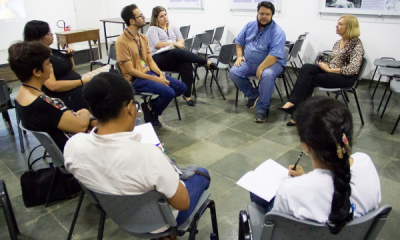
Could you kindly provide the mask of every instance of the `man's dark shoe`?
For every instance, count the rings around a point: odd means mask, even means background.
[[[266,120],[266,113],[262,112],[256,112],[255,117],[255,122],[260,123],[265,122]]]
[[[158,117],[157,113],[156,115],[153,111],[150,111],[151,119],[151,123],[153,127],[162,127],[162,123],[159,121]]]
[[[147,103],[143,102],[141,105],[141,107],[144,117],[145,122],[151,122],[150,108],[149,110]]]
[[[254,99],[248,99],[248,101],[246,105],[245,106],[246,109],[251,109],[255,107],[259,97],[258,96]]]

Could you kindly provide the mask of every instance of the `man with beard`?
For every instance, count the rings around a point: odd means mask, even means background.
[[[256,21],[249,22],[238,35],[236,41],[236,45],[237,59],[230,71],[229,76],[235,84],[245,95],[249,99],[244,108],[251,109],[256,107],[255,122],[265,122],[267,113],[269,112],[270,102],[274,89],[275,77],[281,73],[286,65],[286,60],[284,55],[285,49],[286,36],[283,30],[272,20],[275,10],[274,6],[271,2],[263,1],[258,4],[258,12]],[[255,75],[260,81],[258,89],[254,88],[248,77]]]

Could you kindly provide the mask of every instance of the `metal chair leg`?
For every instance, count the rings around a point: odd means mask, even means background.
[[[348,106],[347,101],[343,92],[344,91],[340,91],[340,95],[341,95],[346,106],[347,108]]]
[[[382,120],[383,114],[384,116],[385,111],[390,99],[393,92],[391,90],[387,100],[382,113],[380,117]]]
[[[376,73],[378,66],[376,66],[375,70],[371,79],[371,81],[369,87],[370,88],[373,82],[374,77]]]
[[[361,110],[358,99],[355,88],[352,88],[352,91],[354,95],[357,106],[359,113],[362,125],[364,125],[364,122]]]
[[[377,88],[378,87],[382,76],[380,76],[376,85],[373,93],[371,97],[371,99],[373,99],[376,92]]]
[[[391,77],[388,82],[385,90],[380,103],[378,108],[377,111],[379,111],[382,104],[387,91],[390,85],[390,83],[393,78],[394,77]]]
[[[235,103],[235,107],[237,107],[238,101],[238,97],[239,89],[240,88],[236,87],[236,94]]]
[[[276,84],[276,81],[274,84],[277,91],[282,102],[283,102],[283,99],[279,90]]]
[[[12,136],[13,134],[14,136],[14,133],[10,117],[9,118],[8,110],[4,110],[6,111],[2,112],[3,117],[8,124],[9,126],[9,130]]]
[[[215,76],[212,70],[211,74],[212,72],[212,78],[214,78],[218,88],[224,100],[226,100],[226,99],[219,84],[218,80]]]
[[[395,130],[396,130],[398,124],[400,119],[400,114],[395,124],[393,129],[392,130],[391,135],[393,135]]]
[[[181,117],[178,104],[176,97],[174,98],[176,107],[179,120],[181,120]]]
[[[103,236],[105,221],[106,214],[102,209],[100,212],[100,218],[99,222],[98,235],[97,239],[100,240],[102,240]]]
[[[70,240],[72,237],[72,235],[76,222],[83,200],[85,194],[84,190],[81,190],[80,196],[79,199],[76,210],[74,214],[73,218],[69,232],[67,239],[68,240]]]
[[[1,202],[7,225],[10,237],[11,240],[18,240],[17,236],[21,234],[20,233],[15,217],[12,207],[4,181],[0,180],[0,202]]]
[[[211,219],[212,223],[213,233],[215,233],[216,237],[217,240],[219,239],[218,226],[217,221],[217,217],[215,207],[215,202],[213,200],[209,200],[209,202],[208,206],[210,210]]]

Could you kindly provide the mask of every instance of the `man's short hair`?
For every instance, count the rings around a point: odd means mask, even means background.
[[[127,25],[128,26],[130,26],[130,19],[135,19],[135,15],[134,15],[133,11],[138,8],[136,4],[132,4],[127,6],[126,6],[122,9],[121,13],[121,17]]]
[[[104,123],[114,119],[118,118],[123,107],[127,105],[131,100],[134,100],[134,94],[133,90],[131,86],[120,74],[105,72],[106,73],[101,73],[92,78],[83,88],[82,93],[84,98],[88,104],[90,112],[99,122]]]
[[[50,49],[38,41],[33,41],[31,42],[18,42],[11,45],[8,50],[9,57],[8,58],[9,65],[20,81],[23,82],[30,80],[33,74],[33,70],[43,71],[43,65],[45,61],[50,57]]]
[[[263,1],[259,3],[257,7],[257,11],[259,11],[261,7],[264,7],[270,9],[272,11],[272,15],[274,15],[275,11],[275,7],[274,6],[271,2],[267,1]]]

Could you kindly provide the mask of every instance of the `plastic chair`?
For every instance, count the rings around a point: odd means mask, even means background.
[[[364,125],[364,122],[361,110],[356,92],[356,88],[358,87],[358,84],[361,79],[366,67],[367,63],[367,59],[364,57],[358,74],[355,83],[352,87],[344,88],[326,88],[318,87],[317,90],[336,93],[336,99],[338,98],[339,94],[342,95],[344,101],[346,105],[348,107],[347,103],[349,100],[346,93],[353,93],[355,98],[362,125]]]
[[[260,240],[283,239],[314,239],[333,240],[340,239],[365,240],[363,239],[371,240],[376,238],[384,225],[392,208],[388,205],[384,205],[369,213],[361,217],[355,219],[350,222],[336,235],[331,234],[327,225],[308,220],[301,220],[289,215],[282,213],[270,213],[265,214],[265,210],[255,203],[249,203],[247,207],[248,211],[241,211],[239,215],[239,240],[249,239]]]
[[[290,87],[288,83],[288,81],[285,74],[286,68],[284,68],[281,74],[278,75],[277,78],[282,78],[284,85],[287,98],[289,98],[288,85],[290,90]],[[251,80],[256,88],[258,88],[258,84],[255,83],[260,81],[258,79],[256,76],[249,76],[249,80]],[[235,106],[237,107],[238,100],[239,88],[236,87],[236,91]],[[282,102],[283,102],[283,99],[281,94],[275,82],[275,87],[279,95]],[[289,48],[285,47],[285,59],[287,59]]]
[[[105,57],[101,59],[95,61],[91,61],[90,64],[90,69],[92,72],[93,65],[99,65],[104,66],[108,64],[109,64],[114,68],[115,63],[116,65],[116,56],[115,43],[112,43],[110,46],[108,57]]]
[[[5,183],[3,180],[0,180],[0,202],[3,209],[4,214],[10,237],[11,240],[18,240],[17,236],[21,235],[16,221],[15,218],[11,203],[9,198]]]
[[[371,87],[374,77],[379,66],[380,67],[400,67],[400,61],[395,61],[395,59],[390,57],[383,57],[379,59],[375,59],[374,64],[376,67],[370,83],[369,88]],[[373,99],[382,76],[380,74],[380,76],[376,85],[373,93],[371,97],[371,99]]]
[[[8,123],[9,129],[11,134],[14,135],[14,133],[10,117],[9,118],[8,110],[11,109],[15,108],[14,100],[11,99],[6,81],[2,79],[0,79],[0,111],[2,114],[4,120]],[[25,151],[22,134],[22,132],[18,125],[20,121],[19,116],[17,110],[16,112],[16,117],[18,129],[19,141],[20,141],[21,153],[24,153]]]
[[[194,54],[198,54],[200,49],[201,49],[202,44],[203,40],[203,38],[204,38],[206,34],[204,33],[199,34],[195,35],[192,46],[191,50]]]
[[[221,43],[220,44],[222,38],[225,26],[224,24],[224,26],[216,28],[213,39],[212,40],[212,44],[219,44],[219,46],[222,46]]]
[[[214,71],[216,70],[211,70],[212,77],[211,78],[210,87],[212,87],[213,78],[214,79],[221,94],[224,100],[226,100],[218,81],[218,77],[219,71],[220,69],[224,69],[227,74],[229,74],[229,70],[230,66],[229,65],[232,59],[236,46],[236,44],[226,44],[221,47],[221,50],[219,55],[217,59],[213,58],[209,58],[209,60],[213,63],[217,64],[218,68],[215,76]],[[208,71],[207,71],[205,79],[204,85],[206,85],[207,75],[208,75]]]
[[[390,77],[389,78],[389,79],[384,92],[378,108],[377,111],[379,111],[384,99],[391,82],[393,79],[394,78],[399,78],[400,76],[400,66],[396,67],[382,67],[378,69],[378,73],[382,76]]]
[[[61,151],[55,143],[48,133],[44,132],[34,131],[27,129],[23,127],[22,123],[20,123],[20,128],[24,130],[33,134],[44,148],[49,154],[52,160],[52,164],[56,169],[54,172],[46,198],[46,200],[44,205],[47,209],[49,202],[50,198],[56,178],[56,176],[58,172],[57,170],[59,170],[64,174],[71,174],[65,169],[64,164],[64,159],[63,155]]]
[[[169,235],[171,233],[181,236],[190,231],[189,239],[194,240],[197,232],[197,224],[206,209],[210,209],[213,232],[218,238],[218,230],[215,207],[214,201],[209,199],[210,194],[208,191],[204,191],[199,200],[195,209],[188,219],[178,227],[175,219],[172,214],[171,209],[164,195],[154,190],[140,195],[128,195],[130,196],[108,194],[88,189],[81,184],[84,190],[81,194],[74,216],[67,240],[71,239],[73,230],[79,213],[84,193],[88,194],[90,200],[101,213],[99,225],[98,239],[102,239],[104,227],[104,223],[106,214],[121,228],[133,236],[140,238],[157,238]],[[159,229],[167,225],[171,226],[167,231],[155,234],[149,233]]]
[[[291,60],[297,58],[298,58],[302,66],[303,64],[303,63],[299,55],[299,53],[300,51],[305,38],[301,38],[303,39],[298,39],[294,44],[292,49],[289,53],[289,58],[286,60],[289,61],[296,75],[297,76],[298,76],[298,72],[296,62]]]
[[[210,29],[212,30],[207,30],[205,31],[205,35],[202,40],[201,49],[199,50],[205,50],[205,51],[204,55],[207,56],[208,48],[210,51],[212,55],[213,52],[210,45],[211,45],[213,36],[214,34],[214,29]]]
[[[187,38],[186,40],[185,38],[184,45],[186,50],[191,51],[193,42],[193,38]]]
[[[186,40],[188,37],[190,29],[190,25],[186,26],[184,26],[180,27],[180,31],[182,35],[184,40]]]
[[[142,96],[141,97],[145,103],[149,103],[147,102],[151,100],[151,99],[154,94],[149,92],[140,92],[135,90],[134,93],[136,95]],[[179,121],[180,119],[181,121],[181,117],[178,104],[176,97],[174,98],[177,111]],[[118,63],[114,66],[116,66],[116,70],[122,75],[122,73]]]

